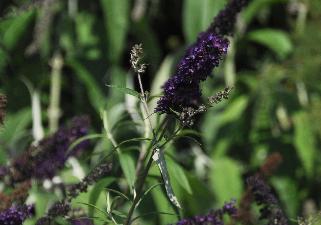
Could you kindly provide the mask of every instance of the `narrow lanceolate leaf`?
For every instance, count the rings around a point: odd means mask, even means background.
[[[304,169],[308,177],[311,177],[313,173],[314,162],[316,157],[317,152],[316,143],[316,139],[312,130],[312,128],[307,114],[303,112],[299,112],[301,113],[297,113],[294,117],[294,125],[295,129],[294,140],[294,144],[297,151],[299,157],[302,163]]]
[[[166,163],[163,151],[161,149],[157,148],[153,156],[153,159],[156,163],[159,168],[160,171],[164,182],[167,195],[169,199],[176,207],[181,208],[181,207],[174,193],[170,182],[169,175],[167,169]]]
[[[109,60],[114,64],[117,64],[120,60],[125,46],[125,42],[128,29],[129,21],[129,14],[130,1],[126,0],[100,0],[101,5],[103,12],[107,40],[108,56]]]
[[[283,59],[293,50],[293,46],[290,38],[288,34],[287,33],[280,30],[272,29],[259,29],[261,30],[256,30],[251,32],[248,34],[248,38],[253,41],[263,45],[270,49],[281,59]]]
[[[140,93],[132,89],[116,85],[105,85],[108,87],[113,88],[120,91],[121,92],[125,94],[128,94],[138,98],[140,97]]]
[[[131,191],[133,191],[133,189],[136,177],[135,170],[135,164],[134,160],[131,155],[128,152],[122,151],[120,152],[119,153],[119,158],[121,167],[125,177],[127,181]]]

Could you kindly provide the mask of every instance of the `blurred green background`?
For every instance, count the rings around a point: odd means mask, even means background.
[[[181,214],[188,216],[207,212],[209,208],[218,207],[232,198],[239,200],[244,191],[246,175],[254,173],[270,153],[279,152],[283,158],[283,162],[271,179],[271,183],[288,216],[294,220],[299,216],[312,213],[320,208],[321,192],[321,159],[320,155],[321,123],[321,0],[252,0],[248,7],[240,14],[228,54],[211,78],[202,84],[204,98],[212,95],[226,86],[234,87],[230,99],[216,106],[200,117],[194,127],[197,132],[191,134],[194,139],[180,139],[168,148],[168,167],[175,192],[184,209]],[[92,132],[101,132],[100,108],[106,106],[112,121],[122,121],[129,101],[123,94],[105,86],[109,84],[139,88],[134,75],[130,70],[129,55],[131,47],[138,42],[143,44],[148,71],[143,76],[144,87],[153,95],[161,95],[161,86],[175,68],[175,64],[186,48],[211,22],[213,18],[225,4],[225,0],[47,0],[40,1],[0,0],[0,92],[8,96],[7,116],[5,125],[0,132],[0,162],[5,165],[11,156],[23,151],[36,136],[32,131],[32,104],[40,106],[41,118],[45,134],[55,131],[54,109],[59,109],[58,117],[61,124],[74,115],[89,114],[93,123]],[[154,189],[139,210],[142,213],[152,211],[175,212],[159,187]],[[84,170],[88,171],[88,162],[96,161],[94,152],[108,151],[111,145],[107,140],[94,140],[92,154],[80,162]],[[139,131],[125,123],[119,123],[115,129],[116,140],[124,140],[130,137],[136,137]],[[169,215],[156,215],[143,218],[146,224],[155,224],[155,217],[160,225],[174,222],[177,218]],[[31,192],[44,206],[57,197],[35,188]],[[72,176],[68,166],[62,173],[63,182],[71,182],[78,179]],[[50,89],[61,88],[60,102],[54,102]],[[102,182],[120,187],[123,181],[110,178]],[[80,198],[86,202],[94,196],[91,191]],[[136,156],[129,156],[129,172],[133,167]],[[38,217],[47,208],[38,206]],[[96,205],[104,206],[103,196]],[[153,185],[158,181],[151,178],[148,182]],[[154,173],[159,176],[157,167],[153,167]]]

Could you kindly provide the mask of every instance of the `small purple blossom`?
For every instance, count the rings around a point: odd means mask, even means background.
[[[226,214],[234,218],[237,214],[237,209],[235,205],[235,201],[231,201],[229,202],[224,204],[224,206],[220,209],[213,211],[206,215],[200,215],[192,217],[193,218],[184,219],[176,223],[176,225],[224,225],[223,219],[223,215]]]
[[[20,225],[29,217],[34,214],[34,207],[31,205],[24,205],[20,206],[13,206],[8,209],[4,211],[0,212],[0,224],[3,225]]]
[[[211,72],[214,67],[218,66],[220,60],[227,52],[228,44],[228,40],[221,37],[208,32],[201,34],[196,43],[189,48],[177,67],[175,74],[163,86],[165,96],[161,97],[155,110],[156,112],[165,113],[170,113],[171,109],[181,111],[183,108],[198,105],[201,95],[201,93],[199,85],[200,81],[204,81]]]

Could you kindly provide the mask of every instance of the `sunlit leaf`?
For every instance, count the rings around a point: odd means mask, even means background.
[[[165,157],[167,163],[168,169],[168,171],[172,178],[174,180],[183,188],[188,192],[186,193],[192,194],[193,192],[190,185],[184,170],[181,166],[169,157]]]
[[[216,158],[213,162],[213,166],[210,173],[210,178],[212,189],[214,192],[217,200],[217,204],[222,205],[227,201],[231,199],[240,199],[241,195],[243,191],[243,186],[242,171],[240,165],[235,161],[231,159],[227,158]]]
[[[104,21],[106,30],[107,42],[107,48],[109,59],[113,63],[118,63],[121,58],[123,50],[125,47],[125,41],[128,29],[129,21],[129,11],[130,1],[126,0],[100,0],[101,5],[104,15]]]
[[[140,97],[140,93],[132,89],[116,85],[106,85],[107,87],[115,89],[125,94],[128,94],[138,98]]]
[[[110,185],[111,183],[115,181],[115,178],[112,178],[108,177],[103,179],[102,179],[96,183],[90,193],[89,199],[89,203],[92,205],[96,205],[96,203],[101,194],[104,193],[106,187]],[[88,207],[88,213],[90,217],[94,216],[94,211],[95,211],[93,207]]]
[[[262,29],[258,30],[255,30],[251,32],[249,32],[247,36],[249,40],[254,41],[265,46],[273,51],[280,59],[284,59],[292,51],[293,47],[291,40],[289,36],[286,32],[280,30],[270,29]]]
[[[312,130],[310,122],[307,114],[303,112],[299,112],[295,114],[294,119],[294,126],[295,130],[294,135],[294,144],[297,151],[297,153],[302,163],[304,169],[308,177],[311,177],[313,174],[314,164],[317,152],[315,135],[314,134]]]

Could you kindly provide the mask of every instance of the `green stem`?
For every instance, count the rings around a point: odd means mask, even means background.
[[[48,110],[49,126],[49,132],[51,133],[55,132],[58,128],[59,124],[60,110],[59,106],[60,104],[61,81],[61,72],[63,64],[63,60],[61,55],[59,53],[55,53],[52,60],[52,66],[51,83],[50,98],[50,102]]]
[[[229,51],[228,51],[225,63],[225,82],[228,87],[232,87],[236,84],[235,83],[236,76],[234,59],[235,55],[235,50],[234,39],[231,38],[230,41]]]
[[[143,193],[143,189],[145,182],[153,161],[152,157],[155,151],[155,147],[158,143],[160,139],[161,140],[164,134],[163,131],[157,139],[157,137],[160,131],[164,129],[163,125],[166,124],[167,120],[166,119],[162,121],[153,137],[153,139],[150,143],[150,144],[147,148],[146,154],[144,158],[140,159],[143,161],[147,158],[149,154],[151,149],[153,149],[151,152],[150,156],[149,156],[147,164],[145,168],[141,167],[137,172],[138,176],[136,192],[136,196],[135,196],[132,204],[130,209],[129,210],[128,215],[124,224],[127,225],[131,224],[131,219],[133,215],[134,211],[138,204]]]
[[[142,175],[138,181],[137,185],[137,189],[136,195],[130,208],[128,214],[127,218],[124,224],[126,225],[130,225],[131,223],[131,219],[135,209],[143,193],[143,189],[149,170],[151,167],[153,161],[152,157],[154,152],[154,150],[153,150],[151,155],[150,156],[147,164],[144,170]]]
[[[298,11],[298,15],[296,19],[296,24],[295,31],[297,35],[300,35],[304,33],[306,20],[307,16],[308,9],[307,8],[306,4],[303,2],[299,2]]]

